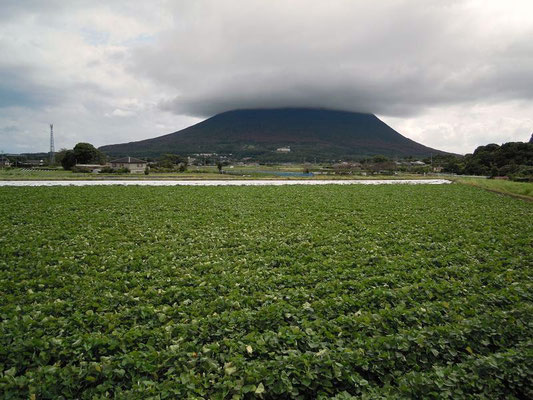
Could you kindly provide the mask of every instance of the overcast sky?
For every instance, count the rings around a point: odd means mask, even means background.
[[[321,0],[192,0],[186,1],[0,0],[0,150],[9,153],[49,151],[49,123],[54,123],[56,149],[69,148],[81,140],[98,146],[150,138],[178,130],[220,112],[241,108],[276,107],[317,107],[374,113],[405,136],[435,148],[460,153],[472,152],[478,145],[528,140],[533,130],[533,0]]]

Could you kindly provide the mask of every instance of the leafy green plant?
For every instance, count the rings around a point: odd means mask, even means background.
[[[462,185],[424,186],[324,186],[306,187],[52,187],[0,188],[0,391],[4,398],[240,398],[244,399],[301,398],[532,398],[533,314],[531,278],[533,227],[525,222],[532,220],[533,204]]]

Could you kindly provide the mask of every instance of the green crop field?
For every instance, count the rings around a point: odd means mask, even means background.
[[[451,398],[520,399],[533,398],[533,204],[464,185],[431,186],[139,187],[52,187],[0,188],[0,391],[2,399],[95,399],[102,398],[147,399],[205,398],[221,399],[396,398]]]

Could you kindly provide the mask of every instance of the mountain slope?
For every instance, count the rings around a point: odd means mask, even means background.
[[[146,140],[100,147],[101,151],[114,156],[157,156],[164,153],[186,154],[205,153],[232,154],[237,157],[253,157],[259,160],[282,161],[300,161],[304,158],[321,160],[336,159],[354,159],[377,154],[402,157],[409,156],[425,156],[445,153],[424,146],[401,135],[372,114],[367,114],[319,109],[283,108],[285,109],[258,109],[230,111],[216,115],[202,122],[177,132]],[[278,147],[290,146],[292,152],[285,154],[275,152]]]

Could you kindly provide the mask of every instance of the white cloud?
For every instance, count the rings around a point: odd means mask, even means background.
[[[533,129],[533,104],[526,102],[509,101],[505,103],[462,105],[431,108],[421,115],[406,118],[379,116],[390,126],[412,139],[423,143],[431,147],[460,154],[471,153],[478,146],[493,143],[500,144],[511,141],[528,141]]]
[[[126,117],[130,116],[134,114],[133,111],[124,110],[118,109],[116,109],[109,115],[113,116],[122,117]]]

